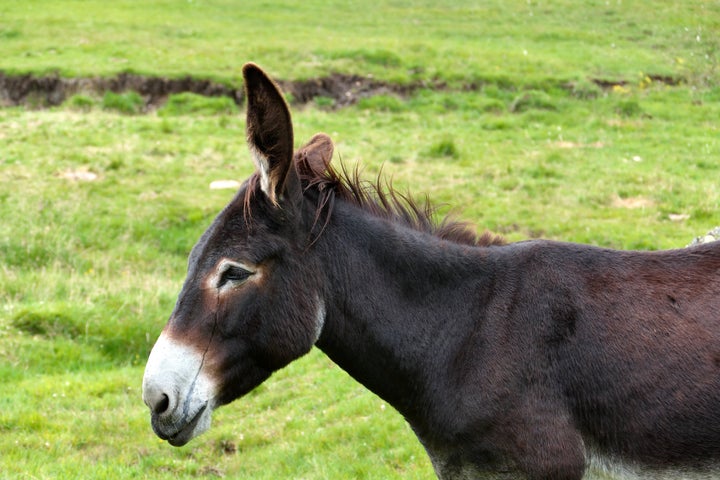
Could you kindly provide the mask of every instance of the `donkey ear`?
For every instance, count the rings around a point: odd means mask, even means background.
[[[295,152],[294,158],[294,162],[298,171],[302,174],[315,178],[321,176],[327,169],[331,161],[334,149],[334,146],[330,137],[323,133],[318,133],[312,137],[308,143]]]
[[[293,148],[293,132],[289,109],[277,85],[255,64],[249,63],[243,66],[243,73],[247,103],[247,124],[246,128],[248,145],[260,176],[262,190],[273,204],[278,205],[278,200],[285,189],[288,175],[292,168]]]

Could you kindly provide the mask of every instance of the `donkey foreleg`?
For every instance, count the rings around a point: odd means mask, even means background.
[[[505,448],[509,455],[516,463],[519,469],[527,475],[528,480],[582,480],[586,465],[584,443],[580,432],[573,426],[569,415],[564,413],[562,407],[555,408],[551,405],[538,405],[537,401],[532,400],[520,412],[516,412],[507,426]]]
[[[496,421],[490,431],[484,428],[475,435],[466,433],[461,436],[466,439],[458,444],[441,446],[423,443],[430,458],[437,476],[441,480],[582,480],[586,466],[584,444],[579,432],[572,424],[568,415],[563,414],[561,408],[539,407],[535,404],[535,408],[508,411]]]

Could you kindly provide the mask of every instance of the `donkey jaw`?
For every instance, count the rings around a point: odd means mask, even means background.
[[[203,355],[190,348],[175,341],[163,332],[150,353],[143,380],[143,400],[150,409],[152,427],[157,436],[175,446],[181,446],[210,428],[211,415],[215,406],[214,401],[215,382],[202,369]]]
[[[178,447],[185,445],[191,440],[209,429],[211,422],[211,411],[207,405],[201,408],[199,412],[188,422],[180,425],[174,424],[169,425],[163,422],[162,418],[156,415],[152,415],[152,424],[153,430],[160,439],[167,440],[170,445]]]

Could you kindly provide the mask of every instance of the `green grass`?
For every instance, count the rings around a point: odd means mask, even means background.
[[[0,131],[4,144],[0,183],[2,187],[0,247],[3,256],[0,322],[0,377],[11,393],[3,398],[0,445],[9,472],[42,478],[73,476],[84,461],[93,460],[92,476],[114,478],[211,476],[218,473],[245,478],[431,478],[431,466],[400,417],[316,353],[283,371],[250,397],[220,410],[212,432],[177,451],[154,439],[139,394],[142,365],[171,308],[182,281],[187,251],[233,192],[208,190],[212,179],[243,179],[252,169],[245,149],[242,115],[127,116],[97,109],[84,113],[63,107],[50,111],[0,110]],[[369,111],[359,106],[332,112],[308,107],[295,113],[298,142],[323,129],[334,136],[339,154],[350,163],[359,162],[371,178],[382,168],[399,188],[424,193],[463,212],[460,216],[519,240],[536,235],[624,248],[656,249],[681,246],[718,223],[718,132],[712,121],[720,115],[718,104],[703,102],[688,88],[611,95],[592,100],[555,96],[556,108],[499,113],[466,108],[476,94],[458,94],[457,107],[438,112],[444,96],[424,93],[404,103],[399,111]],[[617,106],[630,99],[639,103],[647,114],[628,117],[617,113]],[[95,180],[73,180],[72,172],[94,172]],[[680,222],[671,221],[669,214],[690,215]]]
[[[242,62],[255,59],[281,78],[307,78],[335,71],[363,74],[394,81],[435,80],[536,86],[591,77],[628,80],[650,74],[678,77],[694,83],[717,82],[719,15],[713,2],[653,2],[653,8],[638,0],[618,2],[589,1],[580,6],[569,0],[537,3],[524,0],[475,2],[463,0],[449,4],[421,0],[367,4],[356,1],[325,1],[235,2],[230,0],[158,1],[147,4],[133,1],[68,0],[60,2],[33,0],[22,2],[5,2],[0,6],[2,51],[1,69],[25,72],[59,71],[64,75],[108,75],[125,70],[157,75],[202,75],[228,82],[238,82]]]
[[[191,75],[236,83],[243,62],[254,59],[282,78],[299,79],[335,71],[368,74],[390,81],[443,81],[452,87],[444,91],[420,90],[407,99],[388,95],[365,99],[355,106],[333,110],[334,100],[323,97],[293,111],[298,144],[320,130],[334,137],[337,155],[350,165],[359,163],[369,179],[382,170],[398,189],[429,195],[442,209],[516,240],[539,236],[620,248],[655,249],[680,247],[720,223],[720,95],[714,39],[720,16],[707,2],[655,2],[651,7],[639,2],[542,3],[529,2],[462,3],[443,9],[427,1],[358,8],[354,3],[287,3],[261,8],[259,3],[189,2],[65,2],[6,2],[0,6],[1,69],[17,72],[59,71],[64,75],[111,75],[126,69],[156,75]],[[430,463],[400,416],[315,351],[282,371],[249,396],[217,411],[211,432],[177,450],[154,438],[139,391],[144,361],[172,308],[183,279],[187,254],[198,237],[235,192],[208,189],[213,180],[245,178],[253,169],[244,142],[244,119],[228,99],[172,95],[158,111],[145,112],[142,96],[126,92],[114,96],[79,93],[54,109],[0,108],[0,407],[0,478],[363,478],[432,479]],[[602,90],[592,78],[623,80],[625,85]],[[683,80],[674,87],[652,80],[648,75],[666,75]]]
[[[111,91],[107,91],[103,97],[101,103],[103,109],[115,111],[126,114],[137,114],[142,112],[144,105],[144,101],[142,97],[139,93],[132,91],[121,93],[115,93]],[[76,96],[75,98],[75,102],[72,102],[72,106],[77,106],[78,101]],[[86,105],[89,103],[85,102],[82,104]]]
[[[175,449],[156,438],[148,428],[147,412],[139,406],[141,367],[131,367],[35,375],[13,382],[11,389],[6,388],[0,403],[0,446],[3,452],[1,478],[151,478],[155,479],[220,477],[269,479],[284,478],[427,478],[427,463],[417,445],[397,440],[409,436],[408,428],[382,401],[369,395],[358,385],[345,380],[343,373],[317,352],[281,373],[238,404],[215,412],[212,432],[190,446]],[[321,394],[327,382],[334,386],[332,394]]]
[[[226,114],[233,114],[237,112],[237,107],[232,99],[228,97],[205,97],[200,95],[189,93],[176,94],[171,95],[166,103],[159,109],[158,114],[162,116],[201,115]]]

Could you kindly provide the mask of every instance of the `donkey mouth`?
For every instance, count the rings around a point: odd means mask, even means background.
[[[177,447],[185,445],[193,438],[199,435],[208,429],[210,425],[210,410],[208,410],[208,404],[204,404],[188,422],[184,418],[174,422],[168,422],[159,415],[153,414],[151,423],[156,435],[163,440],[167,440],[170,445]]]

